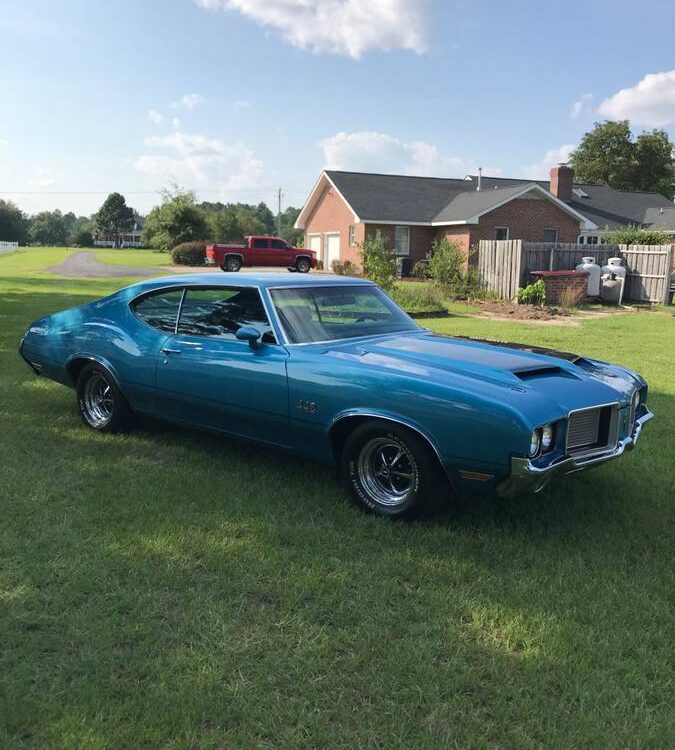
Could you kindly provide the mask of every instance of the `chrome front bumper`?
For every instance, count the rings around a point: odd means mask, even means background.
[[[572,457],[565,457],[546,467],[535,467],[530,460],[526,458],[512,457],[511,462],[511,472],[509,477],[499,484],[497,491],[500,496],[509,497],[526,492],[539,492],[553,477],[574,473],[594,466],[622,455],[625,451],[634,447],[638,441],[643,425],[654,417],[653,413],[646,409],[644,413],[635,420],[635,426],[632,434],[617,443],[613,449],[600,454],[582,459],[576,459]]]

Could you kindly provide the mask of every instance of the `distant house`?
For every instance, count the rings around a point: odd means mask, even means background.
[[[572,167],[559,164],[551,170],[550,181],[533,181],[470,175],[463,179],[416,177],[326,170],[322,173],[298,216],[295,227],[304,231],[306,246],[316,250],[325,267],[330,268],[334,260],[359,262],[359,243],[379,231],[399,256],[409,257],[412,263],[426,257],[434,240],[444,237],[459,243],[465,252],[481,239],[521,239],[526,241],[599,243],[606,231],[631,224],[652,226],[667,222],[675,223],[674,204],[659,194],[621,191],[607,187],[574,183]]]
[[[144,217],[135,214],[133,226],[131,230],[117,237],[109,235],[94,235],[94,245],[101,247],[142,247],[141,239],[144,223]]]

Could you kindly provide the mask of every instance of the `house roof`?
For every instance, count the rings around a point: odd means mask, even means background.
[[[326,188],[330,186],[335,188],[353,213],[355,222],[392,223],[433,225],[477,223],[481,215],[527,193],[536,192],[579,220],[588,228],[597,228],[577,209],[559,200],[538,183],[524,180],[514,180],[511,185],[494,186],[490,189],[478,191],[472,177],[466,179],[422,177],[327,170],[319,178],[296,221],[296,228],[304,228],[314,208]]]
[[[668,231],[675,232],[675,205],[670,207],[652,208],[648,208],[645,214],[644,223],[650,227],[664,229]]]
[[[592,221],[600,228],[614,229],[632,224],[646,224],[653,223],[646,216],[648,209],[659,209],[670,210],[674,208],[673,203],[661,194],[653,192],[618,190],[605,185],[597,185],[575,182],[572,188],[582,192],[585,197],[575,194],[569,205]],[[494,177],[481,177],[481,191],[490,190],[526,184],[528,180]],[[551,189],[548,181],[537,181],[537,184],[547,190]],[[471,174],[470,180],[474,187],[477,185],[478,177]]]
[[[675,205],[659,193],[619,190],[603,185],[574,183],[574,200],[564,203],[551,194],[549,181],[533,181],[522,179],[481,176],[481,191],[477,190],[478,176],[470,175],[463,179],[426,177],[326,170],[319,179],[298,217],[296,228],[304,228],[325,187],[334,186],[353,213],[356,222],[419,224],[423,225],[475,223],[479,216],[525,193],[536,190],[579,219],[586,228],[614,229],[632,224],[643,224],[675,231]]]
[[[361,221],[398,221],[430,223],[439,212],[443,210],[454,197],[467,190],[467,183],[464,179],[434,178],[327,170],[326,174],[357,215]]]

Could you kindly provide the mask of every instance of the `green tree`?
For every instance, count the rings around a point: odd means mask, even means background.
[[[634,173],[634,148],[628,120],[613,122],[595,123],[594,129],[584,135],[578,148],[572,152],[570,158],[575,174],[575,181],[583,183],[603,184],[620,189],[630,189]]]
[[[0,240],[4,241],[24,243],[28,237],[29,222],[21,210],[16,205],[11,202],[0,199]]]
[[[281,237],[294,246],[298,246],[303,239],[304,235],[303,230],[294,229],[294,224],[300,213],[300,208],[288,207],[281,215]]]
[[[236,209],[230,205],[225,205],[220,210],[209,212],[207,219],[210,231],[209,238],[216,242],[230,242],[241,240],[244,235],[244,231],[240,222]]]
[[[126,200],[122,194],[114,192],[108,195],[108,196],[99,210],[93,217],[95,229],[99,236],[113,237],[115,244],[119,244],[120,235],[131,230],[134,222],[134,212],[132,208],[126,205]]]
[[[644,132],[637,137],[635,144],[635,165],[633,179],[633,185],[634,189],[659,192],[671,200],[675,194],[675,169],[674,146],[668,135],[664,130],[655,129],[650,132]]]
[[[236,212],[237,218],[241,226],[243,235],[264,235],[270,233],[265,223],[261,218],[256,207],[241,203],[237,203],[232,205]]]
[[[30,222],[29,236],[33,243],[45,245],[60,246],[66,245],[67,241],[67,226],[62,213],[59,209],[54,211],[43,211],[31,217]]]
[[[263,202],[260,202],[254,209],[255,214],[262,224],[264,228],[263,233],[275,235],[277,231],[276,219],[274,215],[267,205]]]
[[[360,252],[364,275],[376,283],[386,292],[390,292],[394,289],[397,276],[396,271],[396,258],[392,249],[387,247],[379,230],[375,235],[368,236],[360,247]]]
[[[675,191],[675,169],[674,146],[666,132],[660,129],[642,133],[634,140],[627,120],[595,123],[594,129],[584,135],[578,148],[571,154],[570,159],[575,172],[575,179],[579,182],[608,185],[614,188],[629,190],[658,191],[671,200]]]
[[[210,234],[205,211],[196,205],[194,191],[183,191],[175,186],[170,190],[163,191],[161,205],[154,207],[146,218],[143,234],[143,243],[159,249],[166,250],[184,242],[206,239]]]

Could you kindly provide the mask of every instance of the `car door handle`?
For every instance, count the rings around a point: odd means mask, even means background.
[[[176,355],[180,354],[182,350],[178,349],[175,349],[167,347],[164,347],[160,349],[161,352],[168,355],[169,354],[176,354]]]

